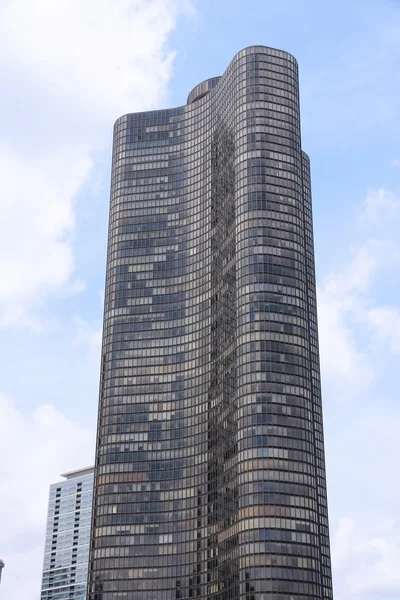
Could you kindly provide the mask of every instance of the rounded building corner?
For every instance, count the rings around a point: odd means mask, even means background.
[[[251,54],[264,51],[268,54],[274,55],[280,58],[287,58],[289,61],[294,63],[298,68],[298,61],[294,55],[287,51],[264,45],[251,45],[246,47],[245,47],[236,53],[231,62],[233,62],[245,54]]]
[[[120,116],[114,121],[113,127],[114,131],[115,129],[118,125],[124,121],[132,114],[135,114],[133,113],[126,113]]]
[[[190,92],[187,99],[187,104],[191,104],[199,100],[208,94],[211,90],[215,88],[219,82],[222,76],[216,76],[203,81],[196,85]]]

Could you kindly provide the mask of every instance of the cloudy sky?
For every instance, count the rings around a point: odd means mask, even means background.
[[[400,350],[400,114],[400,4],[398,0],[246,0],[0,0],[0,365],[0,557],[6,561],[1,594],[7,600],[37,600],[39,596],[47,504],[48,484],[58,480],[60,473],[93,463],[105,262],[112,123],[122,113],[184,104],[189,89],[202,80],[222,73],[235,53],[246,45],[263,44],[287,50],[300,60],[303,144],[312,161],[314,211],[329,499],[336,600],[398,600],[400,596],[400,555],[399,474],[400,414],[398,373]]]

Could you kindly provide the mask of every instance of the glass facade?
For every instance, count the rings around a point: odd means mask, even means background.
[[[93,467],[61,475],[67,480],[49,486],[50,490],[44,561],[41,596],[41,600],[86,600],[88,563],[93,489]]]
[[[183,107],[122,116],[115,124],[114,137],[106,285],[89,582],[89,600],[170,600],[196,598],[211,600],[303,600],[332,598],[319,365],[309,161],[301,148],[297,60],[287,53],[258,45],[238,52],[222,77],[215,77],[197,85]]]

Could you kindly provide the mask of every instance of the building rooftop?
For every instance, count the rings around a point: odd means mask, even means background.
[[[94,472],[94,466],[90,466],[92,467],[88,467],[61,474],[61,478],[62,476],[68,480],[87,475],[95,473]]]

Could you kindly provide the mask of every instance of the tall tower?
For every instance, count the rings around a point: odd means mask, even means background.
[[[61,475],[65,480],[51,485],[50,490],[41,595],[41,600],[86,600],[87,577],[93,490],[93,467],[89,467]]]
[[[324,600],[332,597],[319,364],[309,162],[301,147],[297,61],[288,53],[256,45],[236,54],[223,76],[206,80],[192,90],[184,107],[125,115],[115,122],[105,303],[89,581],[89,600],[164,600],[197,598],[211,600]]]
[[[5,565],[4,561],[0,559],[0,583],[1,581],[2,571]]]

